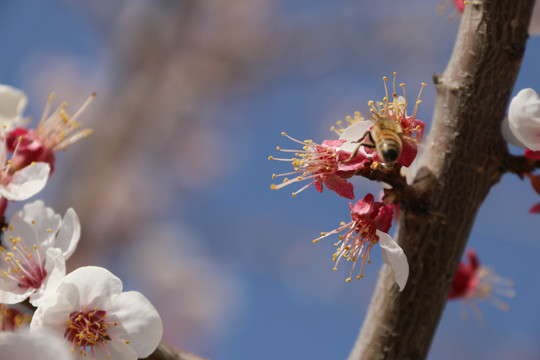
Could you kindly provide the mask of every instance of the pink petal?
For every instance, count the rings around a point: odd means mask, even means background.
[[[315,183],[315,187],[318,192],[321,193],[323,192],[323,185],[322,181],[318,180],[316,180]]]
[[[535,204],[534,206],[529,209],[529,213],[534,214],[540,214],[540,203]]]
[[[325,140],[322,142],[322,146],[334,149],[342,145],[347,141],[345,140]]]
[[[397,162],[406,167],[409,167],[417,156],[418,151],[416,143],[416,140],[407,137],[403,137],[402,146],[402,151],[400,156]]]
[[[535,151],[528,149],[526,149],[524,155],[526,158],[534,160],[540,160],[540,151]]]
[[[354,199],[354,186],[346,180],[341,177],[336,175],[332,175],[327,178],[324,182],[328,189],[335,191],[339,195],[348,199]]]

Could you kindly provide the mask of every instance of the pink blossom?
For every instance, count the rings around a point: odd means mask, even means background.
[[[387,233],[390,230],[393,214],[392,206],[379,202],[375,202],[372,194],[367,194],[364,198],[360,200],[354,205],[349,205],[351,212],[352,221],[348,223],[341,223],[340,227],[328,233],[321,233],[322,236],[312,241],[316,243],[321,239],[331,235],[340,233],[339,240],[336,245],[338,248],[333,257],[335,264],[334,270],[337,270],[337,264],[343,257],[347,260],[352,260],[353,264],[350,275],[345,281],[350,282],[352,274],[358,262],[362,259],[360,272],[356,279],[363,278],[363,269],[367,261],[370,262],[369,258],[372,247],[379,242],[381,249],[383,262],[392,267],[395,274],[395,279],[401,291],[405,287],[408,276],[409,270],[407,259],[403,251],[399,246]]]
[[[9,151],[14,153],[11,160],[11,168],[15,171],[25,167],[34,162],[44,162],[49,164],[51,168],[51,173],[54,169],[55,157],[54,153],[59,150],[64,150],[68,147],[81,140],[88,137],[93,131],[89,129],[81,129],[81,124],[76,120],[96,95],[92,94],[76,113],[71,117],[66,111],[67,104],[63,103],[55,110],[49,114],[54,94],[51,94],[45,108],[41,119],[36,129],[26,129],[19,126],[6,134],[6,142]]]
[[[364,121],[356,121],[349,126],[341,131],[340,139],[347,141],[340,148],[340,150],[351,152],[357,151],[360,146],[358,142],[362,139],[362,145],[364,145],[364,153],[376,161],[381,162],[383,157],[373,147],[380,143],[379,139],[372,139],[374,143],[371,142],[372,136],[367,136],[369,132],[371,134],[378,121],[389,119],[393,119],[401,130],[398,134],[401,141],[401,151],[396,162],[406,167],[410,166],[416,157],[418,152],[417,144],[422,141],[426,123],[416,118],[417,110],[418,106],[421,102],[420,98],[422,93],[422,88],[427,85],[423,82],[411,116],[407,115],[407,99],[404,84],[399,84],[403,91],[403,96],[398,96],[396,90],[396,73],[394,73],[392,100],[391,102],[386,84],[387,78],[383,77],[385,92],[385,96],[382,101],[375,102],[371,101],[368,103],[372,116],[372,120]]]
[[[0,333],[10,331],[14,331],[19,329],[25,325],[29,325],[32,318],[32,316],[21,312],[18,309],[9,307],[5,304],[0,303]]]
[[[291,158],[276,158],[270,155],[269,159],[291,162],[295,171],[275,175],[274,173],[273,178],[281,176],[295,176],[291,179],[285,177],[283,182],[278,185],[272,184],[271,189],[275,190],[296,182],[307,180],[310,182],[294,193],[293,191],[293,197],[313,184],[318,192],[323,192],[323,183],[329,189],[334,191],[341,196],[350,199],[354,199],[353,185],[346,180],[354,175],[356,171],[371,160],[364,154],[359,152],[351,159],[351,153],[339,149],[339,147],[345,143],[345,140],[324,140],[321,145],[310,140],[300,141],[293,138],[284,133],[281,134],[302,145],[302,150],[293,150],[277,148],[278,151],[294,153],[295,157]]]
[[[481,319],[481,315],[475,302],[487,300],[497,307],[505,311],[509,309],[509,305],[494,295],[496,294],[511,298],[515,296],[515,292],[513,288],[513,283],[511,280],[502,278],[491,269],[481,266],[475,251],[471,249],[467,251],[468,262],[461,261],[457,267],[448,297],[450,300],[461,299],[468,303],[477,316]]]
[[[464,11],[465,5],[465,1],[463,0],[454,0],[454,3],[458,11],[461,13]]]

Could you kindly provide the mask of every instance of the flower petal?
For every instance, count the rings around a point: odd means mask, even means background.
[[[526,146],[515,136],[510,127],[508,116],[505,116],[501,125],[501,129],[503,137],[507,142],[517,147],[522,148],[526,148]]]
[[[24,205],[23,209],[15,213],[11,218],[9,223],[10,227],[5,231],[8,238],[12,236],[21,238],[28,242],[32,239],[37,239],[36,243],[45,250],[50,244],[50,236],[56,234],[61,221],[61,217],[55,213],[53,209],[45,206],[43,200],[37,200],[33,202]]]
[[[80,238],[81,230],[80,222],[78,217],[74,210],[71,208],[67,210],[67,211],[62,220],[62,222],[54,243],[55,246],[63,250],[63,253],[66,260],[72,255],[76,248]]]
[[[334,191],[339,195],[348,199],[354,199],[354,186],[343,178],[337,175],[333,175],[328,177],[324,180],[324,184],[326,185],[328,189]]]
[[[36,359],[45,360],[68,360],[73,359],[71,352],[65,343],[62,337],[57,337],[45,332],[30,332],[23,331],[12,333],[4,332],[0,338],[0,353],[3,359],[18,360]]]
[[[60,249],[56,248],[49,248],[46,253],[45,268],[47,276],[39,289],[38,289],[30,296],[29,301],[33,306],[38,307],[45,302],[44,298],[47,292],[51,292],[55,291],[59,284],[66,274],[65,259]]]
[[[11,86],[0,84],[0,126],[9,128],[20,120],[27,103],[27,98],[24,92]]]
[[[107,314],[109,321],[117,322],[119,325],[109,328],[109,332],[115,337],[124,340],[130,341],[129,345],[137,354],[139,358],[144,358],[150,355],[156,348],[161,340],[163,332],[163,327],[161,319],[157,311],[146,297],[140,293],[135,291],[129,291],[121,294],[115,298],[112,306],[107,310]]]
[[[91,309],[95,307],[106,310],[111,306],[112,297],[119,295],[122,291],[122,284],[121,280],[106,269],[94,266],[88,266],[84,267],[80,267],[64,277],[57,289],[58,292],[62,294],[72,303],[74,308],[79,309]]]
[[[395,276],[395,280],[399,287],[400,291],[402,291],[406,285],[409,273],[409,267],[407,258],[401,247],[387,234],[377,230],[377,234],[379,237],[379,242],[381,249],[381,253],[383,262],[388,265],[394,270]]]
[[[510,128],[517,139],[530,149],[536,151],[540,150],[540,98],[536,92],[531,88],[527,88],[520,91],[512,100],[510,105],[508,117]]]
[[[0,195],[9,200],[20,201],[25,200],[36,194],[44,188],[50,173],[50,166],[46,163],[39,162],[30,165],[21,170],[17,171],[13,176],[10,182],[5,187],[0,185]]]
[[[533,214],[537,214],[540,213],[540,203],[535,204],[533,207],[532,206],[529,210],[529,213]]]
[[[340,146],[337,150],[344,151],[351,153],[357,151],[359,145],[358,141],[368,133],[370,129],[374,124],[374,120],[366,120],[364,121],[359,121],[344,129],[339,138],[341,140],[346,140],[347,142]]]

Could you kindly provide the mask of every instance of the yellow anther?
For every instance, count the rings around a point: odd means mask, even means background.
[[[325,232],[321,232],[321,236],[325,236],[328,234]]]
[[[273,156],[269,156],[268,159],[268,160],[272,160],[273,158]]]
[[[286,133],[284,132],[282,132],[281,135],[286,136]]]
[[[292,194],[293,199],[294,198],[295,198],[297,194],[294,192]]]
[[[319,239],[315,239],[312,241],[314,244],[318,243]]]
[[[345,280],[347,283],[351,281],[351,278],[350,277]]]
[[[335,267],[334,266],[333,271],[337,271],[337,267]]]
[[[271,184],[270,187],[272,190],[276,190],[277,188],[277,186],[275,184]]]

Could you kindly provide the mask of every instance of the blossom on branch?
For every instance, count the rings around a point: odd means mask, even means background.
[[[351,212],[352,221],[347,223],[342,222],[340,227],[330,232],[321,233],[322,236],[312,241],[316,243],[321,239],[334,234],[339,234],[339,241],[335,244],[337,250],[333,257],[335,264],[334,270],[337,270],[337,265],[342,258],[353,261],[353,265],[349,277],[345,280],[348,282],[351,280],[353,271],[357,264],[361,260],[360,274],[356,277],[359,279],[363,277],[363,269],[367,261],[370,262],[369,257],[373,246],[378,243],[380,244],[383,262],[388,265],[394,270],[395,276],[395,280],[399,287],[400,291],[405,287],[409,272],[409,268],[406,256],[401,248],[387,233],[390,230],[393,214],[392,206],[379,202],[375,202],[373,195],[368,193],[364,198],[358,201],[355,205],[349,204]]]
[[[107,359],[118,360],[134,360],[147,357],[155,350],[162,337],[163,327],[159,314],[149,301],[140,293],[135,291],[122,292],[122,281],[104,268],[90,266],[79,268],[63,278],[56,289],[47,293],[45,300],[35,313],[30,326],[31,331],[42,330],[48,331],[66,340],[79,359],[91,358],[97,360]]]
[[[294,153],[294,158],[276,158],[270,155],[269,159],[290,162],[292,164],[294,171],[275,175],[274,173],[273,178],[284,176],[293,176],[293,178],[284,178],[283,182],[278,185],[272,184],[271,189],[275,190],[296,182],[307,180],[309,182],[297,191],[293,193],[293,197],[313,184],[319,193],[323,191],[323,184],[329,189],[334,191],[341,196],[350,199],[354,199],[353,185],[346,180],[354,175],[356,171],[370,161],[369,157],[362,153],[358,152],[354,154],[339,149],[339,147],[345,143],[345,140],[324,140],[321,145],[310,140],[300,141],[293,138],[282,132],[282,135],[302,145],[302,150],[282,149],[278,146],[277,151]]]
[[[39,306],[44,297],[45,291],[55,287],[65,275],[65,260],[72,255],[78,243],[80,236],[80,225],[79,220],[74,210],[69,208],[63,218],[39,200],[24,206],[22,210],[14,214],[10,221],[9,226],[3,231],[3,246],[0,246],[0,274],[0,302],[10,304],[21,302],[29,297],[30,303],[35,306]]]
[[[515,292],[513,288],[513,283],[511,280],[502,278],[491,269],[481,266],[475,251],[470,248],[467,252],[468,262],[461,261],[456,270],[452,283],[448,297],[450,300],[461,299],[470,305],[476,315],[480,318],[482,317],[475,301],[482,301],[487,300],[500,309],[506,311],[509,309],[508,304],[495,296],[495,294],[511,298],[515,296]]]
[[[527,148],[533,151],[540,151],[540,98],[534,89],[528,88],[520,91],[511,101],[508,116],[509,126],[514,136]]]
[[[362,121],[356,121],[348,127],[341,131],[340,140],[346,140],[339,150],[353,153],[359,151],[359,147],[364,147],[364,153],[372,157],[374,161],[384,162],[385,156],[383,155],[385,146],[389,145],[395,153],[396,162],[408,168],[414,160],[418,152],[417,146],[422,140],[426,123],[416,118],[417,111],[423,88],[427,85],[423,82],[411,115],[407,115],[407,98],[404,84],[399,85],[403,91],[403,96],[398,96],[396,90],[396,73],[394,73],[392,98],[391,101],[386,83],[388,78],[383,77],[385,92],[385,96],[382,101],[368,103],[372,116],[372,120]]]

